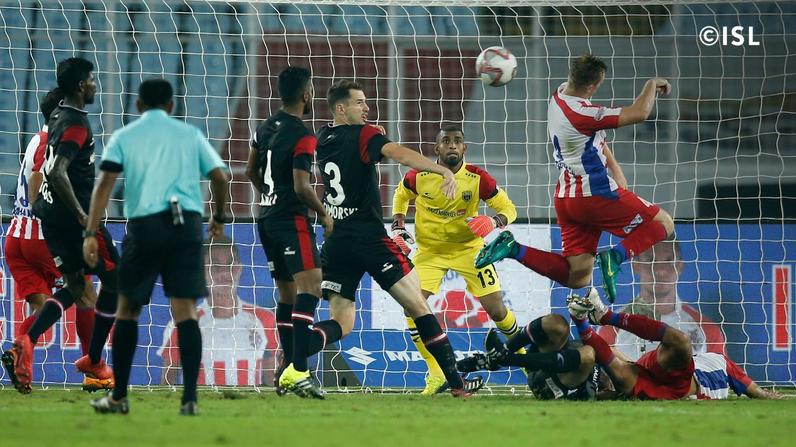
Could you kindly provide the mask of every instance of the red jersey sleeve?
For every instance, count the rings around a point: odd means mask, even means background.
[[[379,128],[370,124],[366,124],[360,129],[359,140],[359,151],[361,161],[365,164],[377,163],[383,158],[381,152],[382,147],[386,144],[390,142],[381,132]]]
[[[559,97],[557,93],[554,96],[555,100],[568,120],[577,131],[585,135],[591,135],[600,130],[607,129],[617,128],[619,116],[621,112],[621,108],[590,104],[585,101],[579,101],[576,106],[574,102],[570,108],[570,103]]]
[[[498,193],[498,189],[496,181],[487,171],[476,166],[467,164],[465,169],[480,176],[479,187],[479,198],[484,201],[493,197]]]
[[[42,131],[43,132],[39,132],[39,143],[34,153],[33,161],[32,172],[37,172],[41,171],[45,158],[46,145],[48,140],[47,133]]]
[[[412,168],[405,176],[403,180],[403,186],[417,195],[417,177],[418,171]]]

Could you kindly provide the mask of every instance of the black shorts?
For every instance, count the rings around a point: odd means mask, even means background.
[[[292,218],[272,219],[259,219],[257,223],[260,239],[268,261],[268,267],[273,279],[278,280],[292,281],[294,274],[304,271],[320,268],[320,259],[313,227],[307,216],[297,215]]]
[[[199,298],[207,295],[203,246],[202,219],[200,214],[195,212],[184,212],[184,225],[173,226],[171,211],[165,212],[129,220],[127,227],[127,234],[124,238],[119,272],[120,292],[132,301],[140,305],[148,304],[156,279],[161,276],[165,295],[170,298]]]
[[[83,251],[83,228],[76,221],[67,223],[59,222],[59,224],[46,223],[43,219],[41,227],[48,248],[59,271],[65,275],[82,271],[87,274],[98,274],[113,271],[119,262],[119,256],[110,234],[105,226],[100,225],[96,234],[98,246],[98,262],[95,268],[90,267],[84,262]]]
[[[323,273],[322,289],[324,297],[328,299],[332,293],[337,293],[348,299],[353,300],[360,281],[366,271],[383,289],[388,290],[397,282],[412,271],[413,264],[387,234],[381,224],[377,227],[364,227],[360,229],[343,228],[335,228],[332,234],[325,242],[321,251],[321,262]]]

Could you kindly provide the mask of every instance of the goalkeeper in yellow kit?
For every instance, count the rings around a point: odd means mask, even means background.
[[[504,227],[516,219],[516,208],[504,190],[500,189],[493,178],[484,169],[463,162],[466,149],[463,132],[458,126],[448,126],[438,132],[435,148],[437,162],[454,172],[457,183],[457,199],[450,200],[442,192],[442,176],[410,170],[396,188],[393,200],[393,218],[392,231],[393,239],[406,254],[411,250],[407,244],[414,240],[405,227],[405,219],[410,201],[415,200],[415,224],[417,251],[413,261],[420,278],[423,294],[427,298],[439,291],[441,282],[448,270],[453,270],[463,277],[471,294],[478,299],[498,328],[508,337],[519,330],[514,314],[503,303],[503,295],[497,273],[492,264],[478,270],[473,265],[479,251],[484,245],[484,237],[497,227]],[[432,355],[428,352],[418,334],[413,319],[406,317],[412,340],[428,365],[429,371],[422,395],[434,395],[447,387],[442,371]],[[495,216],[477,215],[481,199],[496,212]]]

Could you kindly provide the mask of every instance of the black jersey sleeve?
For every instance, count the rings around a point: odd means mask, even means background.
[[[383,157],[381,150],[385,144],[390,143],[390,140],[386,138],[376,126],[366,124],[360,129],[359,142],[360,159],[366,164],[374,164],[380,161]]]

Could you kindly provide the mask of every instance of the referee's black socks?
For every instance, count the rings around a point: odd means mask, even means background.
[[[460,389],[464,386],[463,381],[455,366],[456,361],[454,352],[446,334],[441,328],[437,319],[433,314],[427,314],[414,319],[417,330],[424,344],[430,353],[434,356],[451,388],[456,389]]]
[[[89,356],[92,364],[96,364],[102,359],[102,352],[115,319],[115,315],[117,307],[118,295],[116,291],[110,291],[102,287],[99,294],[95,308],[95,320],[89,348]]]
[[[52,325],[60,319],[63,312],[67,309],[75,302],[67,288],[63,288],[56,291],[52,298],[46,300],[35,321],[31,326],[28,332],[29,338],[34,345],[42,334],[48,330]]]
[[[115,385],[112,394],[113,400],[117,401],[126,397],[133,358],[137,343],[138,329],[138,322],[134,320],[117,320],[113,337],[112,355]]]
[[[190,319],[181,322],[177,324],[177,331],[182,369],[183,369],[183,382],[184,390],[182,400],[183,405],[189,402],[197,402],[197,381],[200,367],[202,348],[201,332],[197,320]]]

